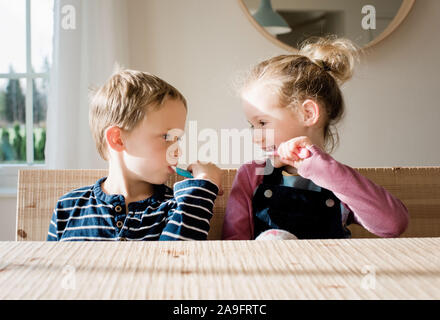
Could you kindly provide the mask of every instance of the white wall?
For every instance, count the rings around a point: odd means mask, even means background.
[[[383,166],[407,166],[440,165],[440,150],[438,140],[440,136],[440,104],[437,98],[440,91],[440,38],[434,35],[440,30],[440,0],[417,0],[412,11],[400,27],[389,37],[372,49],[357,70],[355,77],[343,87],[343,91],[346,99],[347,113],[340,129],[341,144],[333,156],[343,163],[358,167]],[[147,0],[127,0],[129,19],[131,62],[129,67],[154,73],[176,86],[187,97],[189,105],[189,120],[198,120],[198,129],[246,128],[247,124],[240,107],[240,102],[231,85],[238,71],[244,71],[259,60],[285,52],[270,42],[253,27],[245,16],[236,0]],[[15,198],[4,198],[0,199],[1,214],[0,221],[0,240],[15,240]]]

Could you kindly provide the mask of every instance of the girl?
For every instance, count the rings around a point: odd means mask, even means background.
[[[355,222],[374,234],[383,237],[395,237],[404,232],[408,224],[408,213],[401,201],[351,168],[336,161],[325,150],[332,152],[337,142],[337,134],[333,128],[344,113],[344,102],[339,86],[351,78],[356,57],[356,48],[348,39],[318,38],[306,42],[297,55],[282,55],[261,62],[252,69],[241,91],[241,96],[245,114],[253,131],[253,141],[265,151],[272,151],[272,156],[263,164],[252,162],[240,167],[233,183],[226,210],[223,231],[223,239],[240,239],[245,240],[268,237],[308,239],[349,238],[351,233],[345,226]]]

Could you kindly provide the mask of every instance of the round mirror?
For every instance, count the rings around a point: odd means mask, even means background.
[[[254,26],[270,40],[288,51],[296,51],[300,43],[309,37],[316,36],[336,35],[350,39],[361,48],[369,47],[381,41],[397,28],[411,10],[415,0],[279,0],[238,0],[246,15]]]

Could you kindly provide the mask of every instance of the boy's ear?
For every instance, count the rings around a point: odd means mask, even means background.
[[[114,126],[107,128],[107,129],[105,133],[107,143],[110,148],[118,152],[120,152],[124,150],[124,143],[121,136],[121,130],[118,126]]]
[[[303,118],[304,125],[309,126],[315,125],[318,121],[320,116],[320,111],[319,106],[315,101],[310,99],[306,99],[302,104],[301,107],[301,111]]]

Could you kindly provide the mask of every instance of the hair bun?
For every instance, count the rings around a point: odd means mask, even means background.
[[[322,67],[324,70],[329,72],[337,81],[340,84],[344,83],[352,77],[355,62],[359,59],[359,48],[350,40],[343,38],[337,38],[332,36],[330,37],[313,37],[308,39],[304,42],[301,45],[299,53],[309,58],[313,62]]]

